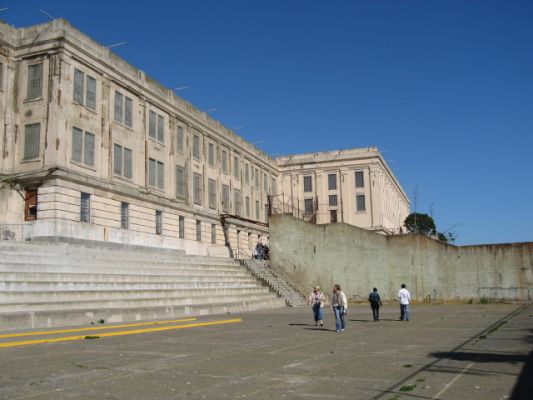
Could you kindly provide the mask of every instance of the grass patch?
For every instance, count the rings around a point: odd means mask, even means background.
[[[407,385],[403,386],[398,390],[401,392],[407,392],[411,391],[415,389],[417,385],[415,384],[411,384],[413,385]]]
[[[99,339],[100,337],[101,336],[93,335],[88,335],[83,338],[85,339]]]
[[[473,304],[473,298],[470,298],[467,302],[467,304]]]
[[[387,400],[398,400],[402,397],[399,395],[395,395],[395,396]]]
[[[415,381],[420,383],[425,382],[425,378],[419,378]]]
[[[480,304],[489,304],[489,300],[488,298],[483,296],[484,297],[480,297]]]

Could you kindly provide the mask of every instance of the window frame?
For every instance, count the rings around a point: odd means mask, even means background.
[[[44,80],[43,76],[44,68],[44,64],[41,60],[41,62],[29,64],[27,66],[27,78],[26,97],[25,101],[34,101],[42,99],[43,93]],[[38,68],[41,76],[37,76],[37,72],[33,72],[30,78],[30,70],[34,71],[33,68]],[[35,83],[38,82],[38,85]]]
[[[23,127],[25,128],[24,135],[23,161],[29,161],[36,160],[40,159],[41,151],[41,123],[34,123],[32,124],[27,124]],[[31,136],[32,141],[37,143],[32,143],[31,148],[28,140]],[[35,129],[35,132],[30,131],[30,129]],[[31,149],[33,152],[29,153]]]

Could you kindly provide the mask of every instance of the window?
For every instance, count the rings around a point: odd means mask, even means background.
[[[304,210],[306,215],[310,215],[313,214],[314,210],[314,203],[313,199],[305,199],[304,202]]]
[[[180,166],[176,166],[176,197],[178,198],[185,199],[186,197],[186,177],[185,170],[184,168]]]
[[[117,122],[122,123],[131,128],[133,124],[132,123],[132,115],[133,117],[132,106],[133,106],[132,99],[116,91],[114,99],[114,120]]]
[[[234,191],[234,205],[235,215],[240,216],[241,214],[241,191],[236,189]]]
[[[184,239],[185,237],[185,217],[181,216],[180,215],[178,220],[179,226],[178,225],[179,230],[179,237],[180,239]]]
[[[265,193],[268,193],[268,178],[266,173],[264,173],[263,178],[263,188]]]
[[[240,179],[240,173],[239,162],[239,158],[240,157],[236,156],[234,158],[234,176],[236,179]]]
[[[216,224],[212,224],[211,227],[211,242],[212,244],[216,244],[217,233]]]
[[[259,220],[259,202],[257,199],[255,202],[255,208],[256,220]]]
[[[90,223],[90,194],[82,192],[80,196],[80,222]]]
[[[337,223],[337,210],[330,210],[330,222],[333,223]]]
[[[149,110],[149,137],[155,139],[161,143],[164,143],[164,117],[155,113],[156,112]]]
[[[364,178],[363,171],[356,171],[355,174],[355,187],[358,188],[363,188],[364,186]]]
[[[96,80],[92,77],[77,69],[74,69],[74,85],[73,100],[77,103],[93,110],[95,110],[96,106]]]
[[[195,134],[193,137],[193,157],[198,160],[200,159],[200,138],[199,136]]]
[[[193,200],[195,204],[201,205],[202,203],[203,192],[202,189],[202,175],[194,172],[193,177]]]
[[[26,100],[32,100],[40,98],[42,95],[42,86],[43,78],[42,80],[43,70],[43,63],[28,65],[28,72],[27,93]]]
[[[222,211],[226,213],[229,212],[229,189],[228,185],[224,185],[223,183],[222,188]]]
[[[271,180],[271,193],[272,195],[276,195],[277,193],[277,186],[276,179],[272,177]]]
[[[40,123],[35,124],[25,125],[24,151],[24,160],[29,160],[38,158],[40,154]]]
[[[156,228],[155,226],[156,235],[162,235],[162,211],[156,210],[155,213],[155,218]]]
[[[208,161],[209,165],[214,167],[215,165],[215,148],[214,143],[209,143],[208,146]]]
[[[245,216],[248,218],[250,217],[250,197],[246,196],[245,200],[246,214]]]
[[[122,201],[121,206],[121,228],[124,229],[129,229],[129,204]]]
[[[208,179],[208,186],[209,208],[214,209],[216,209],[216,181],[212,179]]]
[[[0,63],[0,91],[3,91],[3,86],[4,72],[3,63]]]
[[[258,190],[260,186],[260,182],[259,171],[256,167],[255,172],[255,186]]]
[[[329,195],[329,206],[337,206],[337,195]]]
[[[249,164],[245,164],[245,183],[248,184],[249,184],[250,178],[250,168]]]
[[[94,134],[87,132],[85,132],[80,129],[73,127],[72,152],[72,160],[90,166],[94,166],[94,160],[95,138]]]
[[[182,126],[178,126],[177,128],[176,141],[176,148],[177,152],[182,153],[184,152],[184,130]]]
[[[164,164],[161,162],[151,158],[149,160],[149,177],[148,182],[149,186],[157,188],[163,190],[164,188]]]
[[[366,211],[365,199],[365,195],[357,195],[356,198],[356,204],[357,210],[358,212],[362,212]]]
[[[265,217],[265,222],[267,222],[268,224],[269,218],[269,210],[266,204],[265,205],[264,209]]]
[[[226,176],[228,173],[228,155],[226,150],[222,150],[222,160],[221,167],[222,171]]]
[[[200,220],[196,220],[196,239],[197,241],[201,241],[202,237],[202,229],[201,222]]]
[[[121,176],[130,179],[132,178],[132,151],[127,148],[117,144],[114,144],[114,175]]]
[[[337,188],[337,175],[335,174],[328,174],[328,190],[336,190]]]
[[[310,176],[304,176],[304,192],[311,192],[313,191],[312,186],[312,177]]]
[[[25,192],[24,199],[25,203],[24,208],[25,209],[24,216],[24,221],[32,221],[37,219],[37,215],[38,193],[38,189],[27,189]]]

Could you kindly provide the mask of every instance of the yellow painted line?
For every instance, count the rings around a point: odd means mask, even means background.
[[[132,330],[101,333],[97,335],[82,335],[54,338],[31,340],[11,342],[6,342],[0,343],[0,348],[3,348],[36,344],[53,343],[67,341],[81,340],[87,338],[98,338],[137,334],[164,331],[207,326],[227,324],[240,322],[243,320],[239,318],[237,319],[233,319],[189,324],[160,327],[149,328]]]
[[[4,334],[0,334],[0,339],[7,338],[28,336],[47,335],[65,333],[69,333],[101,330],[131,327],[151,325],[167,324],[172,323],[189,322],[197,320],[197,318],[189,318],[185,319],[171,320],[156,321],[136,323],[116,325],[102,326],[94,327],[76,328],[59,330],[47,331],[38,331],[19,333]]]

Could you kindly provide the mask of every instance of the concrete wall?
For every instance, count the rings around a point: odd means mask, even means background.
[[[414,299],[421,301],[430,295],[432,300],[453,300],[468,299],[478,296],[478,289],[485,287],[533,287],[533,242],[459,247],[438,242],[423,236],[407,235],[385,236],[345,224],[315,225],[298,220],[288,215],[273,215],[270,220],[270,246],[273,265],[286,271],[290,277],[306,286],[320,284],[328,294],[333,283],[339,283],[350,300],[365,300],[374,286],[378,288],[383,298],[394,299],[402,282],[406,284]]]

